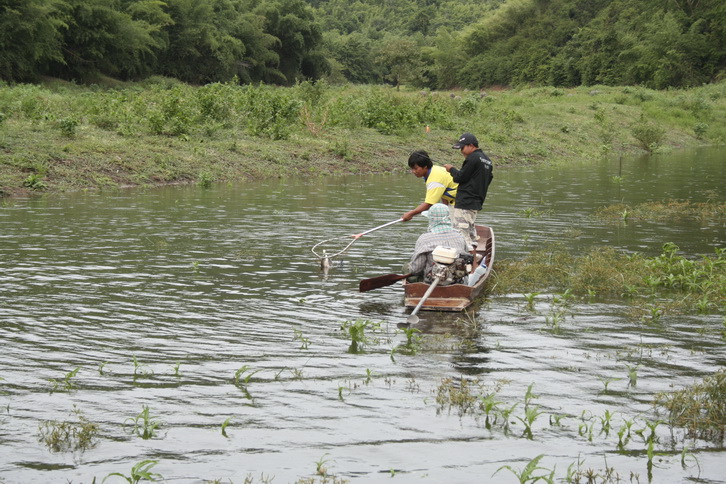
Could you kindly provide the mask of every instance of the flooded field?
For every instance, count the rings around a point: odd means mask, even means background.
[[[685,388],[726,367],[722,314],[670,315],[649,322],[633,318],[626,299],[563,299],[563,294],[541,294],[531,300],[521,293],[481,299],[465,314],[420,313],[419,334],[398,328],[407,318],[400,284],[359,294],[359,280],[401,270],[426,223],[423,217],[391,226],[359,239],[325,276],[310,249],[321,240],[362,231],[396,219],[423,199],[423,183],[411,175],[266,181],[250,186],[176,187],[5,201],[0,213],[0,483],[123,483],[150,476],[166,482],[400,482],[533,482],[538,475],[556,482],[716,483],[726,481],[726,449],[721,441],[694,439],[667,424],[667,412],[652,404],[658,394]],[[726,172],[722,148],[634,160],[604,162],[563,169],[548,167],[497,171],[480,223],[491,225],[497,236],[497,259],[521,257],[553,241],[577,251],[601,245],[654,256],[666,242],[676,243],[687,256],[696,257],[726,246],[724,220],[642,221],[607,223],[592,214],[605,205],[674,199],[723,201]],[[353,353],[350,326],[357,324],[365,336]]]

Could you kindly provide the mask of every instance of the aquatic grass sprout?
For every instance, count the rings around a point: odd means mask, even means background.
[[[515,469],[511,466],[505,465],[499,468],[492,476],[496,475],[501,469],[506,469],[513,473],[517,478],[520,484],[531,483],[537,482],[541,480],[548,483],[554,483],[554,469],[552,470],[542,467],[538,467],[538,463],[544,456],[544,454],[540,454],[528,462],[521,470]],[[547,471],[549,474],[534,475],[538,471]]]
[[[98,437],[99,429],[98,425],[91,422],[84,416],[80,409],[74,407],[72,414],[76,420],[69,420],[59,421],[55,420],[49,421],[44,421],[39,424],[39,441],[46,445],[51,452],[77,451],[84,451],[95,446],[98,441]]]
[[[150,414],[149,406],[145,405],[140,413],[135,417],[127,419],[126,423],[134,425],[133,426],[132,432],[145,440],[153,438],[157,430],[162,425],[155,417]]]
[[[304,336],[304,334],[299,330],[295,328],[293,330],[294,334],[293,341],[300,341],[301,344],[300,349],[308,349],[309,346],[311,341],[308,337]]]
[[[395,363],[394,353],[400,353],[410,355],[416,355],[420,349],[423,338],[420,334],[422,331],[416,328],[408,327],[406,328],[401,328],[400,331],[406,335],[406,342],[396,347],[392,348],[391,353],[391,358]]]
[[[152,375],[153,371],[145,365],[139,362],[136,356],[132,355],[132,360],[134,368],[133,372],[133,376],[134,382],[138,378]]]
[[[527,293],[523,296],[525,296],[527,302],[527,306],[526,306],[529,311],[533,311],[535,310],[535,306],[534,306],[536,298],[541,293],[537,292],[529,292],[531,293]]]
[[[656,404],[665,408],[668,412],[668,422],[671,427],[681,427],[686,429],[687,435],[691,437],[723,442],[726,435],[726,370],[722,369],[700,382],[681,390],[670,393],[662,393],[656,396]]]
[[[351,340],[351,344],[348,351],[351,353],[358,353],[366,346],[373,343],[376,343],[379,339],[370,337],[366,332],[368,331],[375,332],[381,330],[381,323],[363,319],[358,319],[354,321],[348,320],[340,324],[340,330],[344,331]]]
[[[470,413],[476,408],[475,405],[479,397],[474,393],[477,389],[478,385],[478,381],[469,381],[462,376],[458,379],[448,378],[443,379],[436,392],[437,414],[447,408],[450,412],[452,408],[457,408],[460,416]]]
[[[624,450],[630,439],[630,431],[628,426],[624,425],[617,431],[618,439],[618,443],[617,447],[620,451]]]
[[[235,372],[234,377],[234,385],[238,388],[243,391],[245,395],[248,399],[252,400],[252,396],[249,390],[249,384],[253,375],[259,372],[259,370],[250,371],[250,367],[248,365],[244,365]]]
[[[673,221],[690,219],[703,220],[726,219],[726,202],[715,200],[704,202],[695,202],[688,200],[679,200],[670,199],[662,201],[645,202],[634,205],[620,203],[606,206],[598,209],[594,212],[593,217],[605,221],[616,222],[623,218],[623,213],[628,213],[627,218],[631,220],[658,221]]]
[[[329,454],[325,453],[317,462],[316,460],[316,474],[323,476],[327,476],[327,470],[326,465],[330,460],[325,457],[329,455]]]
[[[611,421],[615,413],[611,413],[607,408],[602,417],[599,417],[601,424],[601,433],[605,433],[606,437],[609,433],[611,428]]]
[[[491,291],[495,294],[507,294],[517,292],[525,294],[543,290],[564,291],[559,297],[566,293],[570,296],[596,293],[602,297],[625,295],[634,299],[633,303],[671,297],[667,310],[673,313],[690,310],[717,310],[721,307],[715,302],[726,300],[726,249],[717,248],[713,255],[690,259],[678,254],[679,248],[674,244],[665,244],[661,255],[654,257],[645,257],[639,254],[627,255],[610,248],[596,248],[583,255],[574,255],[557,245],[534,252],[520,260],[499,260]],[[648,311],[651,322],[660,322],[666,308],[662,303],[652,303]],[[552,314],[551,321],[559,322],[558,314]]]
[[[414,328],[409,327],[407,328],[402,328],[402,330],[406,336],[406,341],[405,346],[409,348],[416,349],[421,342],[422,338],[420,334],[421,330]]]
[[[371,382],[374,375],[373,371],[369,369],[366,369],[366,379],[364,380],[364,384],[368,385]]]
[[[228,437],[226,430],[226,429],[230,424],[233,418],[234,417],[227,417],[229,418],[225,419],[221,426],[221,433],[224,437]]]
[[[163,479],[163,476],[157,473],[150,472],[152,471],[150,470],[158,464],[158,460],[143,460],[133,466],[129,475],[127,476],[118,472],[109,474],[103,479],[102,484],[111,477],[116,476],[120,477],[130,484],[136,484],[142,480],[155,481]]]
[[[609,384],[612,382],[621,380],[621,378],[613,377],[598,377],[604,385],[603,393],[607,393]]]
[[[627,363],[625,364],[628,370],[628,386],[630,387],[634,387],[637,385],[638,373],[638,369],[639,365],[638,364],[632,365],[628,365]]]
[[[251,371],[247,371],[250,370],[249,365],[244,365],[235,372],[234,377],[235,386],[242,387],[246,387],[249,383],[252,376],[260,370]]]
[[[525,428],[523,433],[527,438],[531,440],[533,439],[532,426],[536,420],[543,412],[541,411],[539,406],[535,405],[536,406],[525,406],[525,412],[523,417],[515,416],[524,426]]]
[[[53,379],[49,379],[53,386],[51,393],[58,391],[70,391],[76,389],[76,385],[73,379],[78,373],[81,367],[78,367],[73,370],[66,373],[62,380]]]

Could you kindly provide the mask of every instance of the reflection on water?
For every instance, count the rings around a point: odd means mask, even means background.
[[[316,462],[327,458],[328,471],[355,482],[377,482],[394,474],[397,482],[483,482],[505,464],[521,469],[529,459],[544,453],[541,465],[564,477],[566,467],[582,458],[594,470],[613,467],[627,480],[633,471],[646,483],[646,445],[635,437],[623,452],[617,452],[617,438],[602,432],[583,437],[580,426],[594,423],[606,411],[618,412],[613,429],[628,419],[654,418],[651,405],[655,393],[689,385],[726,364],[723,341],[714,331],[721,323],[721,316],[665,317],[658,327],[635,323],[620,305],[578,303],[571,308],[557,333],[548,329],[549,301],[543,295],[532,312],[517,295],[481,301],[467,314],[421,313],[422,344],[413,351],[392,351],[407,341],[395,326],[406,319],[399,285],[358,294],[358,280],[401,270],[426,219],[395,225],[359,239],[325,276],[310,249],[316,242],[339,235],[358,233],[395,219],[419,202],[424,192],[421,181],[411,176],[348,177],[258,182],[253,187],[221,186],[209,190],[183,187],[58,196],[12,201],[0,210],[0,409],[0,479],[4,482],[89,482],[115,471],[128,475],[133,464],[147,458],[160,460],[154,470],[170,481],[195,482],[213,478],[244,482],[246,476],[274,475],[277,483],[315,476]],[[645,159],[589,163],[569,168],[543,167],[498,171],[480,221],[493,225],[498,239],[497,257],[517,257],[551,242],[562,242],[575,250],[605,244],[653,255],[669,240],[691,255],[710,253],[726,243],[723,220],[609,224],[590,216],[599,207],[620,202],[633,204],[661,199],[723,200],[726,177],[722,151],[713,149]],[[486,428],[478,416],[440,408],[435,400],[443,378],[477,379],[484,389],[498,389],[497,399],[522,418],[524,394],[531,383],[543,415],[534,423],[534,439],[523,438],[521,421],[513,417],[512,429]],[[37,439],[41,421],[69,419],[74,406],[101,428],[98,445],[85,452],[50,453]],[[663,427],[653,482],[681,482],[698,471],[680,467],[681,443],[672,445]],[[364,354],[348,354],[349,338],[339,329],[343,320],[383,321],[383,332],[374,335]],[[156,437],[147,441],[133,435],[125,422],[146,406],[164,423]],[[702,477],[717,482],[726,471],[723,447],[697,453]],[[245,391],[234,385],[234,374],[246,365],[253,374]],[[50,390],[76,367],[72,388]],[[503,470],[491,482],[513,482],[514,476]],[[629,384],[633,369],[637,370],[637,385]],[[561,425],[551,425],[552,416],[561,416]],[[225,438],[219,429],[230,418]]]

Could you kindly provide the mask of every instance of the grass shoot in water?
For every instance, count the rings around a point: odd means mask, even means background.
[[[99,430],[98,426],[87,419],[80,410],[74,406],[72,414],[75,418],[74,420],[56,421],[44,421],[39,424],[39,440],[48,447],[51,452],[75,451],[84,451],[95,446],[97,442]]]
[[[149,406],[145,405],[140,413],[135,417],[128,418],[126,421],[127,424],[132,424],[133,426],[132,432],[145,440],[153,438],[157,429],[162,425],[155,417],[150,414]]]
[[[528,301],[528,306],[532,306],[535,292],[543,289],[564,291],[557,297],[558,302],[576,295],[596,294],[602,297],[629,297],[634,305],[644,299],[651,304],[646,310],[651,322],[659,322],[666,310],[659,301],[670,297],[671,301],[668,305],[669,313],[696,311],[716,311],[725,309],[715,301],[726,301],[726,249],[716,248],[714,255],[691,259],[678,254],[679,248],[675,244],[666,243],[660,256],[649,258],[638,254],[630,255],[619,252],[612,248],[595,248],[582,255],[574,255],[557,245],[534,252],[520,260],[499,259],[491,286],[492,294],[523,293]],[[560,322],[560,314],[553,314],[549,322]]]
[[[331,461],[330,460],[326,458],[329,454],[325,453],[318,461],[315,462],[316,466],[316,474],[322,476],[327,476],[328,474],[326,464]]]
[[[146,366],[140,363],[135,355],[133,355],[132,360],[134,367],[133,376],[134,382],[138,378],[148,376],[153,374],[152,370]]]
[[[129,475],[127,476],[120,473],[110,473],[103,479],[102,483],[105,483],[107,479],[113,476],[121,477],[130,484],[136,484],[142,480],[155,481],[163,479],[161,475],[156,473],[152,473],[150,469],[158,464],[158,460],[143,460],[133,466]]]
[[[500,467],[492,476],[496,475],[501,469],[506,469],[513,473],[517,478],[520,484],[533,483],[542,480],[548,483],[554,483],[554,470],[547,469],[542,467],[538,467],[538,463],[544,456],[544,454],[540,454],[528,462],[523,469],[519,470],[507,465]],[[546,471],[550,474],[544,474],[534,475],[538,471]]]
[[[381,323],[363,319],[358,319],[354,321],[350,320],[345,321],[340,325],[340,329],[345,332],[352,342],[348,350],[349,353],[357,353],[362,352],[364,347],[370,344],[377,342],[377,339],[373,338],[366,334],[366,331],[374,332],[381,329]]]
[[[53,386],[50,393],[58,391],[70,391],[76,389],[75,383],[72,379],[79,373],[80,367],[78,367],[73,370],[66,373],[63,379],[49,379]]]
[[[221,426],[221,433],[224,437],[228,437],[226,430],[226,429],[230,424],[232,420],[235,417],[227,417],[229,418],[225,419]]]
[[[637,371],[639,366],[638,364],[634,365],[628,365],[626,362],[625,366],[626,365],[628,369],[628,386],[631,387],[636,387],[637,383],[638,376],[638,372]]]
[[[525,298],[527,302],[527,306],[526,306],[529,311],[534,311],[535,309],[534,302],[535,304],[536,297],[541,294],[538,292],[530,292],[532,293],[528,293],[524,294]]]
[[[685,427],[688,437],[699,438],[719,442],[723,442],[726,435],[726,370],[722,369],[714,374],[691,386],[671,393],[661,393],[656,398],[656,403],[664,407],[668,412],[670,426]]]
[[[609,384],[612,382],[621,380],[621,378],[611,377],[598,377],[604,385],[603,393],[607,393]]]
[[[366,369],[366,379],[364,380],[364,384],[369,384],[372,380],[372,378],[374,374],[371,369]]]
[[[293,330],[294,334],[293,341],[300,341],[301,345],[300,349],[306,349],[309,347],[310,343],[310,339],[304,336],[302,332],[302,331],[299,330],[295,328]]]
[[[247,387],[250,381],[252,376],[260,370],[251,371],[247,371],[250,369],[249,365],[244,365],[235,372],[234,377],[235,386],[241,387]]]

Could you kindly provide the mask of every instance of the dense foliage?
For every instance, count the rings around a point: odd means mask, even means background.
[[[311,9],[303,0],[277,0],[264,2],[257,0],[0,0],[0,77],[10,81],[32,81],[44,75],[85,82],[93,80],[101,74],[124,79],[140,79],[159,74],[194,83],[230,80],[236,76],[246,82],[260,81],[291,85],[299,78],[319,77],[329,69],[321,52],[322,34]]]
[[[476,89],[497,85],[533,84],[571,87],[578,85],[643,85],[653,88],[696,86],[720,78],[726,65],[726,4],[721,0],[644,0],[637,2],[622,0],[489,0],[485,2],[432,0],[392,0],[387,2],[338,0],[318,0],[317,6],[325,37],[335,67],[350,81],[402,82],[434,89],[461,87]],[[405,64],[384,54],[393,44],[410,51]],[[374,68],[355,71],[360,65]],[[404,72],[392,76],[394,69]]]
[[[243,83],[260,82],[288,85],[301,80],[328,77],[329,81],[402,84],[433,89],[460,87],[475,89],[497,85],[642,85],[656,89],[694,86],[720,79],[726,66],[726,2],[716,0],[509,0],[317,0],[0,0],[0,78],[10,81],[33,81],[44,75],[87,82],[101,74],[127,80],[162,75],[193,83],[226,82],[236,77]]]

